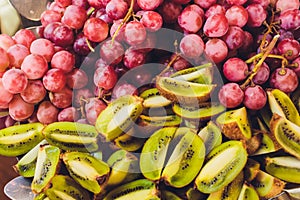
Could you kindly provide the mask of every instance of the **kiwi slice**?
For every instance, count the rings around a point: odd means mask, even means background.
[[[281,116],[284,117],[285,117],[292,122],[300,126],[300,116],[298,111],[296,107],[288,95],[278,89],[275,89],[267,91],[268,99],[270,108],[272,112],[272,113],[276,113]]]
[[[265,199],[271,198],[277,195],[282,192],[285,186],[285,182],[280,180],[281,179],[276,178],[269,174],[261,170],[257,173],[257,174],[255,178],[251,183],[254,187],[260,197],[267,198]]]
[[[159,199],[158,196],[158,191],[157,191],[155,183],[149,180],[145,179],[140,179],[122,185],[114,189],[107,194],[103,200],[126,200],[133,199],[131,200],[137,199],[141,199],[141,198],[149,200],[152,199]]]
[[[252,134],[251,131],[250,125],[248,120],[246,108],[244,107],[234,110],[228,111],[220,115],[216,120],[216,122],[221,129],[223,133],[227,138],[235,140],[244,139],[250,139]]]
[[[207,194],[202,193],[198,190],[195,188],[192,187],[188,189],[185,194],[187,200],[200,200],[204,199],[203,200],[208,198],[207,195]]]
[[[300,127],[287,119],[278,115],[274,112],[270,125],[271,123],[271,131],[275,136],[276,139],[285,151],[293,155],[299,159],[300,159]]]
[[[237,200],[258,200],[260,199],[258,194],[252,185],[251,185],[246,182],[243,185],[240,193]]]
[[[131,152],[139,150],[144,144],[144,143],[146,139],[141,137],[136,136],[134,135],[135,129],[133,128],[132,127],[129,131],[115,139],[114,142],[115,145],[124,150]]]
[[[62,156],[62,158],[71,177],[77,182],[84,188],[96,194],[100,193],[103,185],[107,182],[108,177],[110,170],[109,166],[104,162],[99,160],[87,153],[79,152],[65,152]]]
[[[260,163],[259,163],[256,161],[250,158],[248,158],[246,165],[244,169],[244,176],[246,181],[251,182],[256,176],[260,169]]]
[[[279,156],[277,157],[269,157],[265,158],[266,165],[265,166],[266,171],[271,175],[276,177],[280,179],[291,183],[295,183],[300,184],[300,160],[294,157],[290,156]]]
[[[36,167],[34,175],[34,177],[31,184],[31,188],[34,193],[39,193],[48,188],[52,179],[56,174],[58,171],[60,164],[60,149],[57,147],[49,145],[44,145],[39,148],[37,159]]]
[[[235,179],[242,170],[246,164],[248,155],[244,147],[242,142],[238,141],[229,141],[224,143],[223,143],[212,150],[208,155],[209,159],[200,171],[200,172],[195,181],[198,190],[204,193],[210,193],[215,192],[221,189],[227,185]]]
[[[56,122],[50,124],[44,128],[43,133],[46,139],[50,144],[58,147],[64,150],[73,151],[71,150],[79,151],[83,151],[85,152],[90,151],[94,151],[98,149],[97,138],[98,134],[94,126],[90,125],[73,122]]]
[[[24,154],[31,150],[34,147],[40,142],[41,142],[44,138],[42,134],[42,130],[44,127],[44,125],[40,123],[28,123],[30,124],[26,124],[16,125],[6,128],[0,130],[0,155],[7,156],[19,156]]]
[[[251,155],[252,155],[260,148],[262,140],[262,134],[257,134],[253,135],[250,139],[244,140],[240,140],[243,142],[248,154]]]
[[[46,190],[46,194],[49,199],[72,200],[70,199],[79,200],[90,200],[92,199],[88,191],[83,188],[71,178],[69,176],[61,175],[57,175],[53,177],[52,182],[52,187]]]
[[[170,101],[185,105],[192,105],[190,106],[196,105],[200,102],[204,102],[208,100],[210,97],[211,92],[213,91],[216,86],[215,84],[203,84],[188,82],[183,80],[179,80],[174,78],[166,77],[158,77],[156,80],[156,86],[162,96],[163,96],[170,100]]]
[[[42,140],[41,142],[28,152],[19,160],[17,164],[13,166],[14,170],[19,174],[24,177],[33,177],[35,172],[36,165],[38,153],[41,146],[47,144],[47,142],[46,140]]]
[[[203,141],[205,145],[206,153],[207,154],[215,147],[221,144],[222,142],[222,135],[221,131],[218,126],[211,121],[209,121],[205,127],[200,130],[198,134],[201,138]]]
[[[152,180],[159,180],[165,163],[168,147],[172,139],[173,138],[177,128],[173,127],[166,127],[158,130],[146,141],[143,147],[140,157],[140,169],[142,173],[147,179]]]
[[[261,135],[261,143],[259,147],[252,155],[260,155],[269,153],[274,152],[282,148],[278,142],[277,141],[274,135],[268,132],[260,132],[258,133],[254,133],[254,135],[258,135],[257,134]]]
[[[180,125],[182,121],[181,117],[180,117],[176,115],[157,116],[154,116],[140,115],[140,117],[142,124],[147,125],[159,127],[176,126]]]
[[[136,120],[143,111],[143,107],[142,105],[143,99],[137,96],[125,95],[115,100],[108,105],[105,110],[101,112],[96,121],[96,128],[98,132],[106,138],[106,140],[111,141],[126,132]]]
[[[44,192],[42,193],[37,194],[34,198],[34,200],[50,200],[48,196],[47,198],[47,196]]]
[[[187,106],[178,104],[174,104],[173,107],[173,109],[174,113],[182,117],[182,118],[191,119],[208,120],[212,118],[214,116],[221,113],[221,112],[225,111],[226,108],[222,105],[217,103],[202,103],[195,106]]]
[[[181,198],[177,196],[177,195],[170,191],[166,190],[162,190],[161,193],[161,200],[181,200]]]
[[[211,84],[212,82],[212,77],[213,79],[212,72],[213,72],[212,67],[213,66],[212,63],[207,63],[199,66],[181,70],[176,72],[169,77],[174,78],[176,78],[174,79],[189,81],[204,84]]]
[[[171,104],[172,102],[161,95],[160,96],[159,92],[157,88],[150,88],[152,89],[145,90],[145,91],[141,93],[140,97],[144,99],[143,103],[143,107],[146,108],[157,108],[167,106]]]
[[[187,185],[193,181],[199,172],[201,168],[204,161],[205,155],[205,146],[202,140],[196,133],[196,132],[189,128],[185,127],[181,127],[176,130],[175,135],[171,143],[170,148],[173,144],[175,146],[174,150],[171,149],[172,152],[162,173],[161,177],[166,183],[166,184],[176,188],[181,188]]]

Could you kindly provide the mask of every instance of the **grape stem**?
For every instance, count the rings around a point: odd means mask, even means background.
[[[266,48],[266,50],[263,54],[259,61],[255,64],[253,69],[250,75],[247,79],[241,86],[242,89],[245,89],[247,85],[251,83],[254,76],[255,76],[262,65],[266,58],[268,58],[268,57],[275,46],[280,36],[278,33],[277,35],[275,35],[271,42],[269,44]]]
[[[119,26],[118,27],[112,37],[112,43],[110,44],[113,44],[116,37],[121,29],[124,25],[125,24],[127,23],[132,16],[134,16],[134,12],[133,10],[134,4],[134,0],[131,0],[130,6],[126,15]]]

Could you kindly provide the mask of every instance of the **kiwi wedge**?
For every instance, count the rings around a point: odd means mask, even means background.
[[[209,121],[205,127],[200,130],[198,134],[201,138],[203,141],[205,145],[206,154],[207,154],[215,147],[221,144],[222,142],[222,135],[221,131],[218,126],[211,121]]]
[[[246,182],[243,185],[240,193],[237,200],[258,200],[260,199],[258,194],[252,185],[251,185]]]
[[[144,99],[143,103],[143,107],[146,108],[157,108],[167,106],[171,104],[172,102],[161,95],[160,94],[157,88],[152,88],[147,90],[146,90],[140,94],[140,97]]]

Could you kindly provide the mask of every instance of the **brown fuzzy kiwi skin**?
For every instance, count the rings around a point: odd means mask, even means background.
[[[255,153],[259,148],[261,144],[262,139],[262,135],[260,134],[259,134],[252,136],[250,139],[246,140],[241,140],[244,144],[246,148],[248,154],[251,155]]]
[[[231,123],[222,124],[218,124],[221,129],[222,133],[228,138],[234,140],[245,140],[246,142],[247,138],[242,134],[242,132],[239,127],[237,123],[238,122],[229,122]]]

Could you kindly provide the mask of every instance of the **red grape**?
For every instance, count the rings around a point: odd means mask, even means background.
[[[146,56],[145,53],[139,51],[132,48],[130,48],[125,51],[125,52],[123,60],[124,65],[129,69],[131,69],[139,66],[145,64],[146,60]]]
[[[293,68],[293,69],[295,73],[296,73],[299,78],[300,78],[300,57],[297,57],[293,62],[293,64],[297,65]]]
[[[1,57],[0,62],[0,72],[3,72],[9,67],[10,63],[9,56],[7,52],[2,48],[0,46],[0,59]]]
[[[94,42],[100,42],[104,40],[105,40],[108,35],[109,28],[107,23],[106,23],[102,20],[98,18],[92,18],[94,17],[90,18],[85,22],[83,30],[85,36],[90,40]]]
[[[16,121],[17,120],[15,120],[9,115],[8,115],[5,120],[4,125],[5,123],[5,127],[9,127],[15,125]]]
[[[226,44],[223,40],[216,38],[212,38],[207,41],[205,45],[205,51],[207,55],[211,58],[213,62],[218,63],[222,62],[227,56],[228,54],[228,48]]]
[[[244,93],[244,97],[243,104],[249,109],[254,110],[258,110],[262,109],[265,105],[267,101],[267,97],[266,93],[261,86],[257,85],[253,86],[249,86],[245,89]]]
[[[223,66],[223,73],[227,80],[228,79],[229,81],[238,82],[239,82],[243,80],[247,77],[248,67],[246,63],[242,60],[239,58],[233,57],[235,58],[231,58],[226,61]]]
[[[244,7],[236,5],[234,5],[228,9],[225,14],[226,17],[228,21],[229,25],[233,25],[237,26],[242,27],[246,25],[248,20],[248,13],[246,9]]]
[[[64,50],[61,51],[59,51],[54,54],[51,61],[51,67],[54,68],[60,69],[64,71],[66,73],[71,72],[75,65],[75,56],[68,51]]]
[[[74,5],[84,8],[84,9],[88,9],[89,5],[87,0],[72,0],[72,5]]]
[[[73,45],[73,49],[77,54],[85,56],[89,54],[91,51],[91,50],[88,44],[88,42],[93,49],[96,45],[96,43],[89,41],[87,37],[83,34],[81,33],[77,35]]]
[[[124,54],[124,49],[122,45],[119,42],[115,41],[112,44],[112,40],[108,40],[104,42],[103,42],[100,49],[100,57],[108,64],[115,65],[121,62]]]
[[[90,6],[95,8],[96,9],[105,8],[107,4],[108,4],[110,0],[88,0],[88,2],[90,5]]]
[[[246,3],[248,1],[246,0],[226,0],[228,4],[233,5],[242,5]]]
[[[159,7],[158,11],[161,15],[163,17],[163,21],[166,23],[173,23],[177,21],[178,17],[180,14],[182,10],[182,6],[171,1],[164,1],[160,7]]]
[[[248,3],[251,4],[259,4],[265,9],[267,9],[269,5],[271,2],[271,0],[248,0]]]
[[[72,0],[55,0],[55,1],[58,5],[62,7],[66,7],[72,4]]]
[[[10,47],[15,44],[16,44],[16,43],[12,37],[6,34],[0,34],[0,48],[2,48],[7,51],[9,47]]]
[[[225,35],[229,28],[228,20],[226,18],[224,14],[215,14],[217,15],[209,16],[204,25],[203,30],[206,36],[211,37],[221,37],[224,35]]]
[[[67,87],[64,87],[64,88],[57,92],[50,92],[49,94],[49,98],[51,103],[58,108],[65,108],[69,107],[72,103],[72,90]]]
[[[74,35],[73,30],[69,27],[63,24],[58,26],[54,29],[53,34],[51,38],[51,41],[55,43],[53,44],[63,47],[67,47],[73,44],[74,40]]]
[[[62,17],[62,14],[59,12],[52,10],[48,10],[44,11],[41,15],[41,22],[44,27],[51,23],[56,22],[60,22]]]
[[[224,7],[218,4],[215,4],[210,7],[209,8],[205,13],[205,17],[207,18],[213,15],[218,14],[225,14],[226,11]]]
[[[47,5],[47,9],[50,10],[55,11],[59,13],[64,13],[65,9],[65,7],[61,7],[60,5],[55,2],[53,2]]]
[[[58,121],[63,121],[74,122],[78,120],[80,116],[78,110],[74,107],[69,107],[67,108],[66,108],[62,110],[58,113]]]
[[[128,44],[133,45],[137,45],[143,43],[146,38],[146,30],[144,26],[141,22],[135,21],[130,21],[132,22],[127,23],[124,32],[125,40]]]
[[[292,92],[296,90],[298,86],[298,78],[296,74],[292,69],[286,68],[285,68],[283,72],[281,68],[277,68],[271,75],[270,79],[270,83],[271,87],[279,89],[284,92],[287,93],[288,93]]]
[[[204,48],[204,43],[200,36],[199,36],[195,34],[189,34],[185,36],[184,36],[180,42],[180,50],[183,54],[185,56],[188,58],[197,58],[201,56],[203,52]]]
[[[187,4],[192,0],[174,0],[172,1],[178,4]]]
[[[44,124],[49,124],[58,121],[58,116],[59,110],[49,101],[43,101],[39,106],[37,112],[37,117],[39,121],[40,122]]]
[[[20,68],[22,63],[26,56],[28,56],[30,53],[28,48],[23,45],[19,44],[15,44],[10,47],[9,48],[7,51],[9,57],[10,67]]]
[[[13,37],[13,38],[17,44],[21,44],[27,47],[28,48],[30,48],[31,43],[36,39],[36,38],[35,34],[31,31],[27,29],[21,29],[17,32],[16,32],[14,36]]]
[[[223,85],[218,94],[219,100],[221,104],[228,108],[234,108],[240,105],[243,101],[244,97],[244,93],[243,91],[237,83],[228,83],[224,85]]]
[[[90,124],[95,125],[96,120],[99,115],[107,106],[101,99],[95,98],[90,98],[86,104],[85,105],[85,110],[86,118]]]
[[[18,69],[8,69],[4,74],[2,78],[2,82],[5,89],[6,90],[11,93],[14,94],[20,93],[20,92],[24,91],[27,86],[28,82],[27,76],[26,75],[22,70]]]
[[[208,9],[213,5],[217,3],[217,0],[194,0],[194,3],[199,5],[201,7],[205,9]]]
[[[30,47],[30,51],[32,54],[36,54],[44,56],[48,63],[49,62],[50,62],[55,52],[54,49],[54,45],[49,40],[42,38],[40,38],[33,41]]]
[[[178,71],[189,68],[192,66],[187,60],[181,57],[178,57],[172,65],[173,69],[177,71]]]
[[[244,40],[242,46],[238,49],[244,53],[246,52],[250,52],[252,49],[253,43],[253,41],[254,43],[252,34],[246,31],[244,31]]]
[[[81,105],[83,100],[87,100],[92,97],[94,96],[91,90],[87,88],[80,88],[82,89],[74,90],[73,94],[74,92],[73,101],[73,106],[78,107],[82,106]]]
[[[88,77],[86,73],[82,70],[80,69],[74,68],[71,72],[67,74],[66,79],[67,77],[67,83],[68,87],[72,88],[73,89],[78,89],[82,88],[86,86],[88,82]]]
[[[266,19],[267,15],[266,10],[259,4],[251,4],[247,6],[246,9],[248,13],[248,20],[247,25],[250,27],[260,27]]]
[[[52,22],[54,23],[49,23],[47,26],[46,25],[44,30],[43,33],[44,38],[49,40],[52,41],[54,37],[54,30],[59,26],[63,24],[59,22]]]
[[[95,70],[94,77],[94,83],[97,87],[102,88],[106,90],[112,89],[115,85],[118,79],[116,78],[118,78],[116,73],[111,65],[107,65],[104,67],[99,67]]]
[[[74,29],[80,29],[82,28],[84,24],[87,19],[87,14],[85,9],[81,7],[75,5],[71,5],[67,7],[61,21],[63,23]]]
[[[9,114],[14,120],[19,121],[23,121],[28,118],[33,114],[34,110],[34,104],[31,104],[24,101],[20,96],[21,95],[14,95],[13,99],[10,101],[9,106]]]
[[[288,0],[290,1],[282,0],[278,0],[276,3],[276,9],[281,11],[282,12],[287,11],[285,10],[290,10],[299,9],[300,4],[299,0]]]
[[[110,29],[110,35],[112,38],[114,34],[117,29],[121,24],[123,20],[124,19],[119,19],[121,20],[115,20]],[[124,33],[126,25],[125,23],[120,29],[115,38],[115,40],[120,42],[124,40]]]
[[[245,37],[244,39],[244,37],[245,35],[243,30],[238,26],[230,26],[227,32],[222,38],[225,42],[230,50],[234,50],[239,48],[243,45]]]
[[[154,49],[156,47],[157,37],[155,33],[148,32],[147,35],[147,36],[144,42],[140,44],[134,46],[134,50],[135,49],[143,53],[148,53]]]
[[[126,1],[122,0],[112,0],[107,4],[106,8],[106,12],[109,18],[110,18],[114,20],[120,19],[124,18],[127,13],[128,9],[128,5]]]
[[[21,66],[21,70],[23,70],[26,75],[28,79],[39,79],[43,77],[48,70],[48,64],[46,60],[43,56],[35,54],[31,54],[27,56],[26,56]]]
[[[161,15],[158,13],[154,11],[144,11],[142,17],[140,21],[148,31],[153,32],[157,31],[161,28],[163,24],[163,20]]]
[[[289,10],[280,13],[279,19],[281,22],[280,26],[284,29],[289,30],[295,30],[299,28],[300,26],[300,11],[299,9],[295,9],[293,10]]]
[[[294,39],[293,39],[288,38],[284,39],[278,43],[277,48],[280,54],[284,54],[284,55],[288,60],[292,60],[298,57],[300,52],[300,45],[298,41]]]
[[[195,33],[199,31],[203,24],[202,16],[199,13],[189,6],[187,6],[181,13],[178,17],[178,23],[179,25],[185,32],[190,33]]]
[[[13,98],[13,94],[9,92],[5,89],[3,85],[2,78],[0,78],[0,105],[1,107],[5,107],[12,99]]]
[[[58,92],[65,87],[66,83],[66,76],[62,70],[60,69],[49,69],[45,75],[44,74],[43,80],[43,84],[46,89],[52,92]]]
[[[270,70],[268,65],[265,63],[263,63],[260,67],[257,73],[256,74],[253,79],[253,83],[260,85],[264,84],[269,78],[270,74]],[[250,70],[253,70],[254,66],[253,63],[250,67]]]
[[[162,0],[137,0],[137,3],[139,7],[143,10],[155,10],[162,2]]]
[[[43,85],[41,80],[30,80],[27,85],[26,89],[22,92],[20,94],[23,100],[28,103],[35,104],[42,101],[46,95],[46,90]]]
[[[116,85],[116,86],[113,91],[112,95],[114,99],[116,99],[126,95],[137,95],[138,93],[137,94],[137,89],[134,85],[126,83],[122,83],[124,84],[120,84]]]

